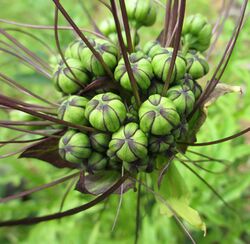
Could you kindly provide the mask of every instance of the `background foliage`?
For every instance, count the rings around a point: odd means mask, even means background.
[[[250,135],[222,144],[206,147],[192,148],[198,152],[214,157],[228,160],[228,170],[222,165],[215,162],[202,163],[207,169],[215,171],[224,171],[220,174],[211,174],[195,168],[237,211],[237,215],[226,208],[204,184],[182,166],[178,166],[190,190],[192,199],[191,206],[199,211],[208,228],[206,238],[203,233],[196,230],[191,230],[198,243],[250,243],[250,211],[249,207],[250,185]],[[68,243],[118,243],[133,243],[135,223],[136,194],[131,190],[124,197],[121,211],[115,231],[110,233],[119,199],[113,195],[105,205],[99,205],[84,213],[57,221],[42,223],[37,226],[0,229],[0,243],[38,243]],[[250,125],[250,49],[250,19],[247,18],[236,47],[227,70],[221,81],[242,86],[244,94],[240,96],[236,94],[228,95],[221,98],[209,110],[209,116],[198,136],[198,141],[209,141],[228,136]],[[0,160],[0,196],[13,193],[17,190],[26,189],[54,180],[68,173],[67,170],[58,170],[40,161],[27,159],[19,160],[14,156],[9,158]],[[142,198],[142,206],[143,220],[140,243],[190,243],[183,232],[179,228],[173,219],[159,215],[159,206],[155,204],[152,194],[144,191]],[[0,220],[47,214],[58,211],[67,183],[35,194],[29,198],[0,205]],[[1,0],[0,18],[34,24],[53,25],[53,16],[54,10],[52,1],[37,0],[37,1],[28,0],[16,1]],[[37,74],[21,64],[15,59],[0,51],[0,71],[9,75],[33,91],[45,96],[56,97],[50,81]],[[208,17],[211,23],[215,22],[222,1],[212,0],[208,1],[199,0],[187,2],[188,13],[202,13]],[[217,64],[226,42],[229,38],[233,29],[239,3],[236,2],[214,53],[210,59],[211,69]],[[80,26],[90,28],[90,24],[84,14],[78,0],[62,1],[66,8]],[[16,38],[35,52],[48,59],[44,52],[44,48],[35,41],[20,33],[15,33]],[[88,1],[87,7],[97,22],[110,14],[96,1]],[[90,197],[82,195],[75,191],[71,191],[63,209],[68,209],[88,201]],[[149,31],[141,30],[142,42],[156,37],[163,21],[163,11],[159,11],[157,26]],[[53,31],[44,31],[32,30],[32,34],[36,34],[55,50],[55,44]],[[25,100],[24,96],[1,83],[1,92]],[[66,46],[74,37],[69,31],[62,31],[60,37],[62,45]],[[0,141],[13,137],[14,132],[0,128]],[[13,150],[16,146],[0,147],[1,155]],[[0,120],[6,119],[9,115],[0,110]],[[0,28],[12,26],[0,23]],[[61,24],[67,24],[61,17]],[[192,159],[200,159],[191,154]]]

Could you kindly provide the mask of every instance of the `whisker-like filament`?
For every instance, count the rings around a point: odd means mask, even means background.
[[[248,2],[248,0],[244,0],[244,1],[241,8],[239,19],[232,36],[229,41],[227,45],[224,53],[213,75],[211,79],[206,86],[206,87],[204,91],[198,100],[191,113],[189,114],[188,119],[190,119],[194,114],[197,110],[203,103],[213,91],[220,80],[226,68],[231,56],[238,38],[243,22]]]
[[[141,180],[141,176],[139,176],[138,185],[137,193],[136,210],[136,216],[135,221],[136,225],[135,230],[135,242],[133,243],[137,244],[139,240],[139,236],[141,227],[141,204],[142,190],[141,186],[143,185],[140,184]]]
[[[227,163],[231,164],[233,163],[228,160],[219,159],[215,158],[209,156],[195,151],[188,149],[187,152],[200,156],[209,160],[212,161],[218,162],[223,164]]]
[[[173,72],[176,59],[178,54],[181,38],[182,27],[183,25],[185,13],[186,4],[186,0],[181,0],[180,3],[180,14],[179,18],[178,27],[175,38],[174,43],[173,53],[171,58],[170,67],[168,71],[167,77],[162,91],[162,95],[165,95],[167,90],[168,89],[170,80]]]
[[[196,243],[191,234],[185,225],[180,219],[174,210],[167,201],[162,195],[155,191],[150,187],[146,185],[146,184],[141,181],[140,181],[133,177],[130,177],[130,179],[136,182],[137,182],[143,186],[146,190],[150,192],[158,198],[171,212],[176,221],[179,225],[184,231],[192,242],[193,244],[197,244]]]
[[[125,173],[125,175],[121,178],[112,186],[106,191],[102,194],[97,197],[93,200],[87,203],[75,208],[70,209],[66,211],[60,212],[53,214],[37,217],[30,217],[21,219],[5,221],[1,221],[0,223],[0,227],[10,226],[29,225],[30,225],[52,220],[59,219],[79,213],[91,208],[101,202],[108,198],[111,194],[117,190],[125,180],[129,177],[127,173]]]
[[[11,55],[12,56],[13,56],[19,59],[26,65],[29,67],[33,68],[36,71],[44,76],[48,79],[51,79],[52,78],[51,74],[46,71],[43,69],[38,65],[28,58],[22,55],[16,53],[7,49],[3,48],[0,47],[0,50]]]
[[[43,40],[37,36],[27,31],[21,29],[10,27],[8,28],[4,28],[4,30],[8,32],[13,32],[11,31],[21,33],[35,40],[41,44],[46,50],[48,55],[55,54],[53,55],[57,55],[57,54],[54,49],[53,49]]]
[[[169,32],[170,24],[171,9],[172,5],[172,0],[166,0],[166,4],[165,17],[164,28],[162,38],[162,43],[161,41],[162,46],[164,46],[165,48],[167,41]]]
[[[128,47],[128,52],[131,53],[132,53],[134,48],[133,49],[133,45],[131,35],[129,23],[126,9],[126,5],[124,0],[119,0],[121,8],[122,17],[125,31]]]
[[[13,25],[25,28],[35,29],[44,30],[53,30],[54,32],[54,26],[46,25],[35,25],[24,23],[17,22],[9,20],[1,19],[0,18],[0,22],[7,24]],[[94,35],[103,39],[107,39],[108,38],[103,35],[94,31],[79,27],[79,29],[80,31],[88,33]],[[74,31],[74,28],[70,26],[58,26],[58,30],[69,31],[67,30]]]
[[[95,32],[100,33],[98,34],[103,34],[98,27],[95,21],[91,15],[90,15],[89,11],[85,5],[83,1],[84,0],[78,0],[78,2],[81,7],[88,18],[90,23],[94,28]]]
[[[191,146],[206,146],[213,145],[229,141],[237,138],[241,136],[250,132],[250,127],[247,128],[243,130],[242,131],[230,136],[220,139],[214,141],[199,143],[191,143],[181,142],[177,142],[180,144]]]
[[[180,159],[177,159],[189,170],[198,178],[215,194],[221,201],[226,207],[234,212],[236,212],[235,209],[230,206],[224,199],[210,184],[202,177],[194,170],[188,165]]]
[[[62,211],[67,198],[71,190],[76,183],[78,178],[77,178],[81,172],[76,175],[74,177],[68,185],[61,201],[59,211],[60,212]]]
[[[81,125],[77,125],[60,119],[41,113],[34,111],[31,109],[20,106],[21,105],[17,103],[10,98],[2,95],[0,93],[0,104],[4,105],[11,108],[19,110],[23,112],[25,112],[39,118],[43,119],[63,125],[78,129],[81,131],[87,131],[91,132],[95,131],[93,128]]]
[[[0,122],[0,126],[8,129],[17,131],[24,132],[30,134],[37,135],[41,135],[47,137],[60,138],[60,136],[52,134],[45,133],[37,131],[30,130],[28,129],[24,129],[19,127],[15,127],[10,125],[6,125],[6,124]]]
[[[3,29],[0,28],[0,33],[2,34],[10,41],[26,54],[32,59],[44,68],[49,72],[51,71],[51,67],[43,60],[34,53],[27,48],[22,44],[15,38]]]
[[[68,14],[66,10],[63,7],[58,0],[53,0],[53,1],[57,7],[63,15],[65,18],[73,28],[75,31],[86,45],[91,51],[96,58],[101,64],[107,73],[114,82],[114,80],[113,73],[104,61],[101,55],[95,49],[91,44],[84,34],[81,31],[72,19]]]
[[[69,175],[65,176],[59,179],[53,181],[49,183],[45,184],[42,185],[23,192],[18,193],[14,195],[9,196],[2,198],[0,198],[0,203],[4,203],[18,199],[23,198],[21,197],[27,196],[40,191],[46,189],[53,187],[71,179],[76,177],[81,173],[79,172]]]
[[[140,98],[138,91],[138,87],[134,76],[133,73],[128,56],[124,42],[122,37],[122,33],[120,24],[116,8],[116,5],[114,0],[110,0],[112,11],[114,19],[116,26],[117,33],[119,42],[121,49],[122,54],[126,68],[130,81],[130,82],[137,105],[140,106],[141,103]]]
[[[207,60],[210,57],[215,47],[222,32],[226,21],[228,19],[234,0],[230,0],[230,1],[227,6],[224,15],[222,14],[221,13],[220,17],[217,22],[213,29],[214,39],[207,53]],[[226,1],[224,0],[222,4],[222,8],[223,10],[225,6],[224,6]],[[221,24],[219,26],[219,24],[221,20]]]
[[[14,80],[4,74],[0,72],[0,79],[5,82],[5,83],[10,85],[16,88],[23,93],[27,95],[27,94],[45,103],[49,104],[53,107],[57,108],[58,106],[59,105],[53,102],[49,101],[46,99],[32,92],[24,87]]]
[[[55,38],[57,49],[63,62],[67,68],[74,78],[74,81],[82,88],[84,88],[84,86],[79,80],[71,68],[66,60],[66,59],[61,48],[59,39],[58,28],[57,30],[58,22],[58,9],[56,5],[55,9],[54,20],[55,32],[54,30],[55,36]]]

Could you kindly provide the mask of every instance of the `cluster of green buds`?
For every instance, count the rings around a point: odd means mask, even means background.
[[[62,158],[68,162],[80,164],[85,170],[92,174],[104,170],[119,170],[125,169],[134,173],[141,171],[149,172],[155,169],[154,159],[158,156],[177,152],[178,142],[184,138],[190,128],[187,118],[193,109],[197,100],[202,93],[202,89],[197,80],[206,75],[209,70],[208,64],[201,52],[205,50],[210,42],[210,32],[211,28],[204,18],[199,15],[189,17],[185,23],[182,35],[182,44],[175,59],[171,77],[168,77],[174,52],[173,47],[166,47],[158,41],[148,41],[142,49],[139,43],[138,28],[154,24],[156,17],[156,11],[153,1],[129,0],[126,4],[128,19],[133,34],[133,51],[126,55],[131,69],[129,71],[126,60],[120,52],[119,47],[115,19],[107,19],[101,23],[99,28],[105,38],[96,38],[88,37],[88,41],[96,51],[95,53],[81,40],[77,39],[68,45],[65,54],[67,65],[62,61],[56,68],[54,76],[55,86],[64,96],[58,111],[58,118],[79,126],[86,126],[92,130],[86,132],[69,128],[62,137],[59,144],[59,151]],[[83,92],[87,86],[99,78],[111,76],[106,70],[108,69],[113,73],[113,77],[107,78],[105,83],[112,83],[117,88],[96,89],[90,93]],[[131,71],[136,84],[140,102],[136,101],[130,73]],[[125,46],[127,46],[125,30],[121,30]],[[96,53],[100,55],[106,65],[106,69],[97,57]]]

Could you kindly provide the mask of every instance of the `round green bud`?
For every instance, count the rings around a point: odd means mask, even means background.
[[[198,99],[202,92],[202,89],[200,85],[194,80],[190,74],[185,74],[184,78],[176,82],[177,85],[185,85],[189,87],[192,91],[194,93],[195,99]]]
[[[140,89],[144,90],[148,89],[151,83],[151,79],[153,78],[153,72],[151,63],[145,55],[141,52],[136,52],[138,53],[134,53],[129,56],[129,59],[133,73],[135,79],[137,84]],[[122,58],[119,62],[117,67],[116,67],[114,75],[116,80],[120,82],[121,86],[127,90],[132,91],[131,83],[129,77],[124,61]]]
[[[107,131],[114,132],[118,130],[124,121],[126,117],[126,108],[121,99],[121,97],[113,93],[109,92],[107,93],[99,94],[94,97],[87,103],[85,113],[86,118],[87,118],[92,126],[97,129],[103,131]]]
[[[154,0],[127,0],[126,3],[126,8],[129,20],[134,22],[135,23],[135,27],[138,28],[142,26],[150,26],[154,24],[156,20],[156,16],[157,14],[155,5],[153,1]]]
[[[182,33],[184,46],[186,46],[190,49],[194,49],[200,51],[204,51],[209,47],[212,35],[212,26],[208,23],[206,18],[200,14],[196,14],[198,15],[193,15],[188,17],[184,23]]]
[[[79,60],[70,58],[71,59],[66,59],[66,61],[73,73],[73,75],[63,61],[61,61],[57,67],[56,67],[54,72],[53,79],[55,86],[57,90],[66,94],[73,94],[77,92],[81,89],[81,85],[83,86],[87,84],[90,80],[88,73],[83,67],[82,63]]]
[[[150,41],[148,42],[147,42],[143,49],[144,53],[150,57],[152,59],[153,59],[155,55],[166,53],[169,53],[168,49],[162,47],[158,41]]]
[[[58,118],[71,123],[79,125],[85,125],[89,123],[85,117],[85,107],[89,100],[87,98],[74,95],[76,96],[70,96],[69,98],[64,101],[63,101],[58,110]]]
[[[138,124],[134,123],[128,123],[128,124],[122,127],[116,132],[112,135],[112,139],[110,142],[109,146],[109,150],[114,153],[119,159],[128,163],[134,162],[135,161],[139,159],[145,159],[147,155],[147,151],[148,141],[147,137],[144,132],[140,130]]]
[[[135,45],[133,46],[137,46],[138,45],[140,41],[140,37],[138,33],[137,31],[134,35],[134,38],[133,35],[131,34],[132,36],[131,36],[133,44]],[[109,36],[108,36],[111,40],[113,42],[117,45],[119,45],[118,36],[116,32],[109,34]],[[128,47],[126,35],[126,33],[123,29],[122,31],[122,35],[125,46]]]
[[[109,35],[116,32],[116,27],[115,23],[114,18],[107,18],[109,19],[104,19],[106,20],[102,21],[99,28],[102,33],[106,36],[110,36]]]
[[[194,79],[198,79],[206,75],[209,71],[209,66],[203,55],[199,54],[201,53],[193,52],[194,51],[190,52],[186,55],[187,67],[187,73],[189,73],[193,78]]]
[[[61,58],[60,59],[60,55],[53,55],[49,57],[49,64],[53,70],[58,66],[58,63]]]
[[[109,149],[108,148],[106,155],[107,153],[107,155],[109,159],[109,164],[115,167],[115,164],[120,165],[121,165],[122,161],[118,158],[115,152]]]
[[[69,44],[65,52],[65,57],[67,58],[71,58],[79,60],[81,60],[81,52],[84,51],[82,50],[87,48],[86,44],[81,40],[83,39],[77,39],[75,40]],[[93,44],[93,43],[92,39],[89,39],[90,43]]]
[[[105,170],[108,164],[108,160],[107,157],[102,154],[95,152],[93,152],[88,159],[88,161],[87,168],[89,172],[93,172],[93,173],[97,171],[101,171]]]
[[[194,88],[192,90],[194,94],[196,100],[199,98],[202,93],[202,88],[197,81],[194,81]]]
[[[158,81],[155,78],[151,83],[151,85],[147,91],[147,94],[148,96],[156,94],[162,94],[163,89],[164,85],[162,82]]]
[[[153,153],[161,153],[168,150],[171,146],[173,146],[175,142],[174,137],[173,135],[169,134],[168,135],[162,136],[151,136],[149,140],[149,151]]]
[[[177,110],[180,115],[188,115],[192,110],[194,106],[195,101],[195,97],[193,93],[189,87],[184,85],[185,86],[178,85],[170,88],[167,92],[167,96],[175,105]]]
[[[173,102],[169,99],[165,97],[163,97],[157,94],[153,95],[151,95],[141,106],[139,110],[139,114],[140,126],[141,130],[146,133],[150,133],[154,135],[166,135],[170,133],[170,131],[178,125],[180,121],[180,118],[175,106]]]
[[[132,163],[124,162],[123,161],[123,165],[124,169],[132,174],[136,174],[140,172],[147,172],[149,168],[153,168],[149,166],[152,166],[150,165],[149,164],[149,159],[146,159],[142,160],[138,160]]]
[[[122,171],[123,163],[116,155],[115,153],[110,150],[108,150],[107,153],[109,160],[108,159],[108,164],[107,169],[110,170],[115,170],[120,172]]]
[[[169,48],[167,49],[169,53],[164,53],[156,55],[154,57],[152,60],[152,65],[154,73],[158,79],[162,80],[164,82],[166,81],[167,77],[170,67],[173,52],[173,48]],[[178,55],[176,58],[176,59],[172,75],[170,81],[171,82],[173,82],[180,79],[185,75],[186,69],[186,61],[182,56]]]
[[[189,126],[186,120],[183,120],[176,128],[171,131],[173,132],[171,132],[175,139],[176,140],[181,140],[185,139],[185,137],[187,134],[189,127]]]
[[[10,120],[13,121],[26,122],[30,122],[38,120],[37,118],[27,113],[17,110],[11,110],[9,113]],[[38,126],[26,125],[28,126],[24,126],[20,127],[23,129],[36,130],[43,128],[42,126]]]
[[[90,135],[90,140],[92,148],[98,152],[106,152],[108,148],[108,145],[110,141],[111,137],[109,134],[101,132],[95,132]]]
[[[62,136],[59,142],[59,153],[62,158],[63,159],[69,162],[74,163],[83,163],[85,159],[86,159],[90,156],[91,152],[90,143],[88,136],[86,134],[72,130],[69,130]]]
[[[117,56],[118,58],[118,50],[116,46],[110,42],[106,40],[98,38],[94,40],[92,39],[93,46],[96,51],[101,55],[103,60],[108,67],[113,71],[116,66],[118,61]],[[97,77],[103,76],[107,73],[106,72],[103,66],[97,59],[93,53],[89,48],[84,48],[81,52],[81,58],[82,62],[87,70]]]

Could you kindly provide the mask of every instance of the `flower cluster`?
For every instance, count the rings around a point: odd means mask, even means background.
[[[76,125],[84,125],[92,128],[92,132],[79,131],[69,127],[65,134],[61,138],[59,144],[59,152],[62,158],[68,162],[80,164],[87,172],[92,173],[105,170],[119,170],[123,167],[128,171],[136,173],[140,171],[151,172],[156,168],[155,158],[160,155],[168,155],[177,153],[178,142],[184,140],[189,128],[187,117],[193,109],[202,92],[202,88],[197,81],[208,73],[209,69],[208,63],[202,54],[209,46],[211,37],[211,27],[203,16],[199,15],[189,16],[183,26],[181,48],[174,58],[174,48],[163,45],[160,40],[150,41],[141,48],[138,29],[144,26],[151,26],[156,21],[156,9],[152,1],[130,0],[126,4],[128,18],[131,29],[133,50],[128,54],[129,70],[125,59],[120,52],[115,20],[111,19],[104,20],[100,25],[100,29],[105,36],[96,38],[88,37],[88,41],[96,51],[91,50],[87,44],[79,38],[69,44],[65,52],[65,59],[56,65],[53,78],[56,89],[64,95],[58,111],[58,118]],[[85,91],[87,87],[103,79],[106,86]],[[121,30],[124,45],[128,48],[129,44],[126,37],[126,33],[124,29]],[[96,52],[107,66],[104,66],[97,57]],[[108,76],[107,69],[112,72],[113,77]],[[173,57],[175,61],[171,67]],[[132,76],[135,82],[133,87]],[[168,77],[170,71],[172,77]],[[134,85],[137,89],[135,94]],[[135,97],[137,93],[139,100]]]

